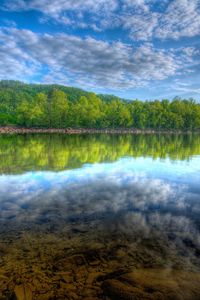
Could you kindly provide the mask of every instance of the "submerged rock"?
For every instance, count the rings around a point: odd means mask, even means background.
[[[104,281],[102,285],[104,295],[114,300],[152,300],[156,299],[163,300],[200,300],[200,273],[181,271],[162,270],[156,269],[141,269],[139,270],[135,270],[134,272],[125,274],[116,279],[109,279]]]
[[[30,287],[28,286],[30,285],[22,284],[21,285],[17,285],[14,290],[15,296],[17,300],[32,300],[33,298],[32,291]]]

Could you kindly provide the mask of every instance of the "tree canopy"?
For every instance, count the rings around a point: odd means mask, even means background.
[[[200,129],[200,105],[192,99],[181,99],[177,97],[170,101],[166,99],[160,101],[156,100],[152,101],[126,100],[110,95],[98,95],[75,88],[56,85],[48,85],[26,84],[16,81],[0,81],[0,126],[11,125],[29,127],[62,128],[72,127],[77,128],[128,128],[132,127],[140,129],[179,130],[193,130]]]

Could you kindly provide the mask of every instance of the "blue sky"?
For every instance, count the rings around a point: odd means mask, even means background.
[[[56,83],[78,87],[99,93],[109,93],[131,99],[139,98],[140,99],[171,98],[178,96],[187,98],[192,97],[200,101],[200,0],[94,0],[0,0],[0,79],[15,79],[27,82],[46,83]]]

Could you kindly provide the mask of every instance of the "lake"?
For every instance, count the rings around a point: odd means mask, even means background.
[[[0,299],[88,299],[200,299],[200,135],[88,135],[30,134],[28,135],[0,135]]]

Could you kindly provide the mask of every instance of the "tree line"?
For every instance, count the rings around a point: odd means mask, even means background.
[[[142,101],[138,100],[128,101],[112,96],[100,95],[83,91],[79,89],[52,85],[29,85],[14,81],[0,81],[0,126],[11,125],[30,127],[61,128],[71,127],[76,128],[127,128],[132,127],[142,129],[150,129],[169,130],[173,129],[186,130],[191,130],[200,129],[200,105],[192,99],[181,99],[177,97],[170,101],[166,99],[160,101],[156,100],[152,101]]]

